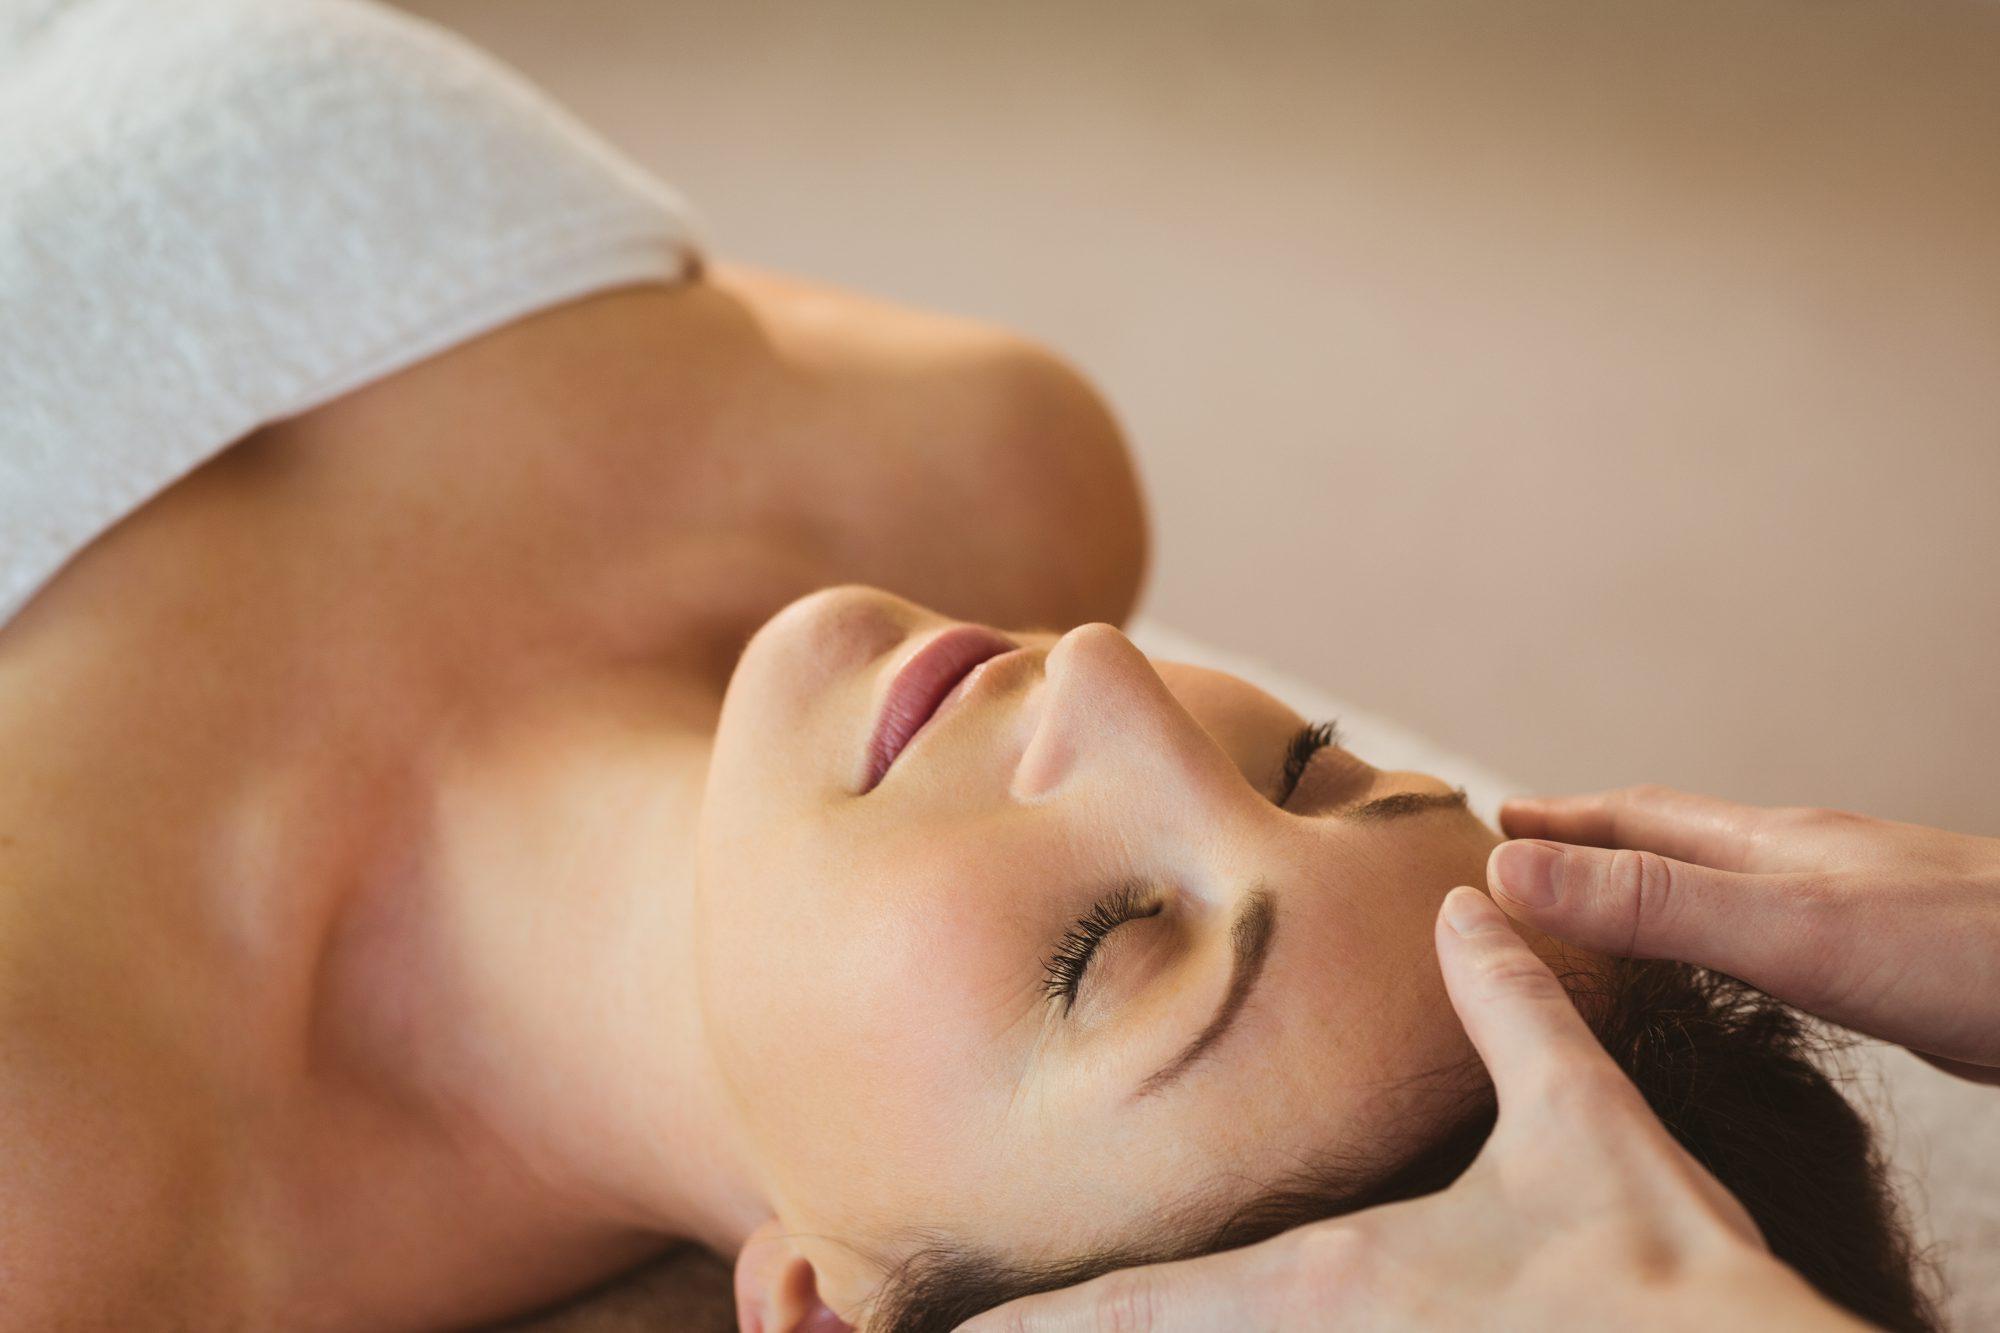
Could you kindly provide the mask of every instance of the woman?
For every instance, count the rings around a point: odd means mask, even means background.
[[[1497,838],[1436,778],[1375,770],[1279,702],[1231,676],[1144,659],[1118,631],[1143,577],[1146,525],[1123,441],[1092,392],[1049,354],[995,331],[722,266],[675,283],[602,285],[465,338],[229,445],[90,540],[0,630],[0,863],[7,877],[4,1127],[25,1163],[8,1177],[8,1325],[425,1328],[496,1319],[560,1299],[682,1238],[743,1256],[742,1290],[781,1289],[845,1318],[913,1326],[1123,1262],[1250,1239],[1307,1217],[1442,1184],[1476,1149],[1491,1111],[1429,956],[1427,927],[1447,887],[1475,879]],[[1838,1257],[1807,1273],[1887,1322],[1926,1321],[1858,1120],[1796,1057],[1797,1035],[1747,997],[1555,950],[1631,1069],[1675,1094],[1672,1051],[1748,1053],[1678,1124],[1697,1143],[1718,1106],[1745,1166],[1776,1161],[1760,1224],[1818,1213]],[[1768,1093],[1846,1136],[1803,1171]],[[1645,1017],[1672,1003],[1684,1015],[1664,1042]]]

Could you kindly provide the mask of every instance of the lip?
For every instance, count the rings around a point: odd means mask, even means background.
[[[916,734],[961,693],[966,678],[981,664],[1020,645],[996,631],[980,625],[959,624],[939,632],[908,658],[891,680],[867,747],[867,772],[860,790],[864,793],[876,787]]]

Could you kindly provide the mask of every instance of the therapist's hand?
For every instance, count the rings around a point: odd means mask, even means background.
[[[1859,1032],[1904,1045],[1944,1069],[1979,1082],[2000,1083],[2000,841],[1829,810],[1755,807],[1654,786],[1595,794],[1508,802],[1500,811],[1503,831],[1520,841],[1501,844],[1488,864],[1489,886],[1506,912],[1544,932],[1602,952],[1690,961],[1729,974],[1799,1008]]]
[[[1125,1270],[1070,1289],[1013,1302],[962,1327],[979,1333],[1188,1333],[1355,1329],[1744,1328],[1847,1330],[1862,1328],[1771,1257],[1742,1206],[1680,1148],[1589,1031],[1560,984],[1484,895],[1461,887],[1447,897],[1436,928],[1436,945],[1452,1004],[1495,1083],[1499,1110],[1493,1135],[1466,1174],[1441,1193],[1302,1227],[1261,1244],[1177,1263]]]

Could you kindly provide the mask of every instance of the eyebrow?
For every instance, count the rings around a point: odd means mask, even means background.
[[[1398,792],[1354,806],[1336,808],[1328,812],[1332,816],[1356,822],[1375,822],[1402,817],[1442,808],[1455,808],[1469,811],[1467,790],[1462,785],[1446,793]]]
[[[1248,893],[1231,926],[1232,964],[1229,985],[1213,1017],[1180,1052],[1140,1084],[1135,1095],[1142,1098],[1158,1092],[1175,1082],[1228,1031],[1246,1003],[1268,956],[1275,929],[1275,910],[1270,893],[1261,889]]]

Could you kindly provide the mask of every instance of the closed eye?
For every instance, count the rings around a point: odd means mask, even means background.
[[[1159,915],[1165,905],[1143,882],[1133,881],[1117,886],[1071,926],[1044,965],[1043,992],[1052,1000],[1059,1001],[1066,1016],[1075,1004],[1085,971],[1104,939],[1128,921]]]
[[[1283,808],[1296,791],[1313,757],[1320,751],[1338,743],[1339,734],[1337,719],[1306,724],[1296,733],[1288,744],[1279,782],[1279,794],[1274,803]]]

